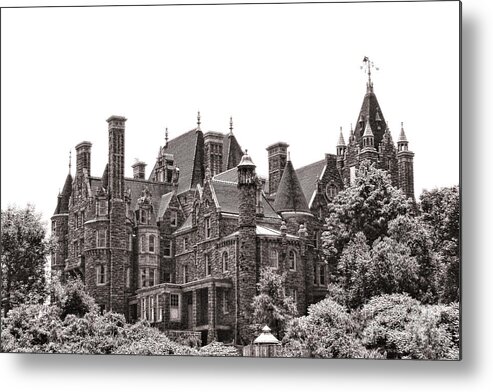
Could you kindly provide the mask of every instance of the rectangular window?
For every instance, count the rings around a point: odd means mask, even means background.
[[[292,271],[296,271],[297,257],[297,255],[295,251],[294,250],[290,250],[289,253],[289,269]]]
[[[77,229],[79,226],[79,214],[76,212],[74,215],[75,228]]]
[[[320,267],[320,282],[319,284],[323,286],[325,285],[325,267],[326,266],[322,265]]]
[[[163,254],[164,257],[171,257],[171,240],[169,239],[164,239]]]
[[[96,203],[96,215],[98,216],[102,216],[107,215],[107,201],[105,200],[97,200]]]
[[[150,235],[149,238],[149,253],[154,253],[155,251],[155,237],[154,235]]]
[[[170,226],[172,227],[176,227],[178,223],[177,211],[171,211],[170,222]]]
[[[222,298],[222,305],[224,315],[229,313],[228,302],[227,292],[228,291],[224,290],[221,292],[223,293]]]
[[[205,234],[206,238],[210,238],[211,236],[211,225],[210,218],[208,217],[204,219],[205,227]]]
[[[187,236],[183,238],[183,250],[184,252],[188,250],[188,238]]]
[[[106,229],[98,229],[96,233],[96,243],[97,241],[96,247],[98,248],[102,248],[106,247]]]
[[[146,287],[147,283],[146,274],[146,270],[145,268],[141,268],[140,271],[140,277],[139,286],[140,288],[145,287]]]
[[[157,320],[158,322],[162,321],[163,317],[163,302],[160,297],[160,295],[156,295],[156,300],[157,316]]]
[[[314,277],[314,283],[316,286],[317,282],[317,278],[318,272],[317,267],[318,266],[314,265],[314,271],[313,269]]]
[[[56,221],[53,221],[52,224],[52,234],[55,235],[56,235],[56,230],[57,228]]]
[[[150,317],[150,321],[153,322],[155,321],[155,315],[154,300],[154,296],[150,296],[149,299]]]
[[[155,283],[155,269],[151,269],[153,268],[149,269],[149,275],[148,286],[153,286]]]
[[[185,265],[183,267],[183,283],[187,283],[188,281],[188,267],[189,266]]]
[[[206,254],[205,256],[204,254],[205,262],[205,268],[206,276],[210,276],[212,271],[210,259],[210,256]]]
[[[102,264],[100,264],[96,266],[96,284],[99,285],[105,285],[107,280],[107,270],[106,265]]]
[[[180,298],[179,294],[170,294],[170,319],[176,321],[180,319],[180,307],[179,309],[180,302]]]
[[[269,256],[270,258],[269,263],[270,261],[270,267],[274,269],[278,269],[279,266],[278,251],[274,249],[272,249]]]

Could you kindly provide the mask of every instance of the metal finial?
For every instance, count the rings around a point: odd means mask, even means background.
[[[233,131],[233,123],[232,116],[230,116],[230,126],[229,128],[231,134]]]
[[[168,144],[168,129],[166,126],[165,131],[165,146],[169,145]]]
[[[374,64],[366,55],[363,59],[363,61],[364,65],[362,66],[361,67],[368,76],[367,88],[369,92],[373,90],[373,84],[371,78],[371,72],[372,68],[374,68],[379,71],[379,68],[374,66]]]
[[[69,152],[69,174],[71,174],[71,168],[72,164],[71,163],[71,149]]]
[[[290,155],[290,151],[288,151],[287,154],[287,161],[291,161]]]
[[[201,118],[200,111],[198,111],[197,118],[197,125],[200,130],[201,121]]]

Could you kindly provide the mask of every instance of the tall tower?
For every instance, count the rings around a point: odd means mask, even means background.
[[[340,133],[338,142],[336,147],[337,151],[337,168],[341,171],[343,170],[345,158],[346,146],[343,135],[342,131],[342,127],[340,127]]]
[[[401,130],[397,144],[398,176],[399,188],[403,191],[406,196],[414,201],[414,178],[413,161],[414,153],[408,150],[408,141],[404,130],[403,123],[401,123]]]
[[[286,143],[282,142],[278,142],[274,144],[267,147],[268,155],[269,179],[269,195],[273,195],[276,193],[286,165],[287,159],[287,148],[290,146]]]
[[[125,265],[128,257],[127,253],[126,214],[126,210],[124,198],[124,176],[125,126],[126,118],[119,116],[112,116],[108,118],[109,148],[109,157],[108,161],[109,171],[108,181],[109,199],[109,233],[108,237],[109,277],[109,310],[114,312],[125,313]]]
[[[75,146],[76,152],[76,177],[82,177],[84,169],[87,170],[87,175],[90,176],[91,156],[91,151],[92,143],[88,141],[84,141]]]
[[[237,315],[238,321],[237,342],[248,343],[250,332],[248,328],[249,320],[251,313],[250,305],[256,293],[257,270],[256,251],[256,199],[257,179],[255,171],[256,167],[249,156],[246,152],[238,166],[239,214],[239,248],[237,286],[238,300]]]
[[[364,160],[368,160],[372,162],[377,162],[378,158],[378,153],[375,148],[374,141],[374,135],[370,125],[369,118],[367,118],[365,129],[364,133],[362,137],[362,142],[363,146],[359,156],[360,161]]]

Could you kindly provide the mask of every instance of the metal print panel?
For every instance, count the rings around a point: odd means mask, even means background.
[[[395,3],[361,3],[76,7],[2,9],[2,91],[2,348],[4,352],[317,358],[460,360],[459,36],[460,2]]]

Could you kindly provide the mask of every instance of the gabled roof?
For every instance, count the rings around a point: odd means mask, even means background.
[[[184,222],[174,233],[175,234],[179,234],[192,228],[192,214],[189,214],[185,221]]]
[[[310,212],[307,201],[291,161],[289,159],[287,162],[281,179],[279,185],[274,203],[274,207],[277,212]]]
[[[375,94],[373,91],[373,87],[368,89],[368,90],[364,98],[358,117],[354,131],[354,135],[356,139],[362,147],[362,137],[365,131],[367,117],[374,136],[374,145],[378,146],[382,140],[382,138],[386,128],[386,122]]]
[[[56,209],[55,210],[54,215],[68,213],[69,211],[69,203],[72,191],[72,185],[73,179],[70,173],[69,173],[66,178],[62,191],[58,200]]]
[[[302,167],[296,170],[296,173],[298,178],[304,195],[307,202],[311,202],[310,201],[314,193],[317,189],[317,180],[321,177],[326,164],[326,162],[324,159]]]
[[[230,182],[220,181],[215,178],[211,180],[211,186],[213,187],[221,212],[235,214],[239,214],[239,192],[236,183]],[[279,218],[279,215],[273,210],[272,206],[268,203],[263,194],[262,195],[261,205],[263,206],[264,216],[268,218]]]
[[[204,176],[203,159],[203,135],[201,131],[195,128],[173,139],[169,140],[167,146],[163,147],[163,152],[169,154],[173,154],[175,163],[180,170],[180,175],[177,193],[179,194],[194,188],[196,184],[201,182]],[[148,180],[153,180],[156,167],[155,163]]]

